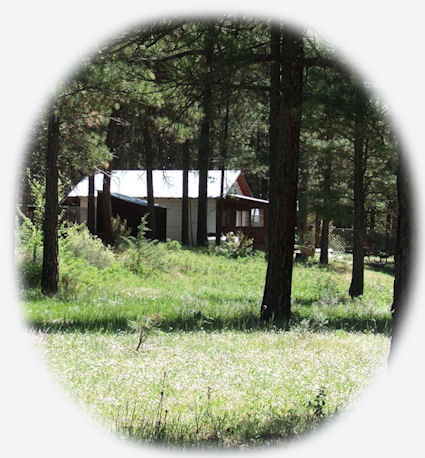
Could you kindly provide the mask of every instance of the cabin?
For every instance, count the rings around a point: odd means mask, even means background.
[[[209,237],[215,237],[216,232],[222,234],[241,231],[254,240],[254,247],[264,249],[266,243],[268,201],[254,198],[241,170],[228,170],[224,171],[223,190],[221,194],[221,170],[209,170],[207,190],[207,229]],[[168,238],[181,241],[182,223],[183,170],[153,170],[153,189],[155,205],[156,228],[162,239]],[[112,170],[111,175],[111,195],[113,214],[127,220],[128,226],[133,228],[147,210],[146,198],[147,194],[146,170]],[[78,222],[87,220],[88,179],[86,175],[70,192],[67,200],[69,219]],[[189,244],[196,244],[199,176],[199,171],[191,170],[188,175]],[[101,207],[100,202],[103,186],[103,172],[95,173],[95,189],[94,193],[97,221],[96,232],[101,234]]]

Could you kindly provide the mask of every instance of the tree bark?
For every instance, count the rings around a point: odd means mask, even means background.
[[[199,182],[198,207],[197,242],[198,247],[207,245],[207,202],[208,167],[210,152],[210,130],[212,122],[212,69],[213,47],[214,45],[212,33],[212,26],[208,25],[206,32],[206,37],[205,56],[207,68],[207,73],[205,74],[204,85],[202,93],[202,101],[203,119],[201,123],[198,156]]]
[[[271,65],[270,118],[270,190],[268,264],[260,317],[264,321],[272,320],[287,328],[291,314],[291,293],[294,243],[295,238],[299,145],[302,99],[303,69],[299,62],[303,55],[302,37],[290,31],[281,32],[280,26],[272,25],[271,34],[271,52],[275,60]],[[283,47],[283,55],[290,63],[279,65],[278,60],[282,56],[281,43]]]
[[[188,179],[190,164],[190,156],[189,143],[187,140],[182,146],[182,151],[183,155],[182,160],[183,169],[182,186],[182,230],[181,237],[183,245],[189,245],[189,208],[188,185]]]
[[[220,199],[222,199],[224,194],[225,166],[227,157],[228,133],[229,115],[230,107],[229,100],[229,96],[227,96],[226,107],[224,122],[222,139],[221,150],[221,166],[220,189]],[[216,208],[218,225],[216,233],[216,245],[219,246],[221,242],[221,231],[223,215],[222,209],[222,205],[217,205]]]
[[[299,209],[297,221],[298,236],[300,245],[305,245],[305,236],[307,228],[308,205],[308,199],[304,192],[299,198]]]
[[[329,238],[329,219],[326,217],[324,217],[322,223],[322,229],[320,245],[320,264],[325,265],[327,265],[329,260],[328,260]]]
[[[153,156],[152,139],[148,123],[145,123],[144,128],[144,142],[146,158],[146,172],[147,194],[147,202],[148,210],[147,225],[150,230],[147,234],[148,237],[154,239],[156,238],[156,229],[155,206],[154,200],[153,179]]]
[[[320,247],[321,239],[321,226],[322,222],[320,217],[317,211],[316,210],[315,219],[315,243],[314,241],[315,248],[319,248]]]
[[[95,213],[95,177],[94,172],[88,176],[88,197],[87,220],[87,227],[91,234],[96,234]]]
[[[52,295],[58,293],[59,275],[58,242],[58,164],[59,142],[59,119],[52,108],[49,114],[48,123],[47,139],[46,160],[45,209],[43,223],[43,258],[41,282],[41,289],[43,294]]]
[[[326,163],[323,174],[323,215],[321,236],[320,243],[320,264],[324,265],[328,265],[329,233],[330,218],[329,216],[330,210],[331,186],[332,170],[331,159],[328,152],[328,156],[326,158]]]
[[[363,99],[359,89],[357,89],[355,99],[356,109],[355,118],[354,158],[354,205],[353,228],[353,260],[351,284],[349,289],[349,293],[352,298],[362,295],[364,290],[364,244],[365,222],[365,206],[364,183],[365,166],[364,161],[364,143],[366,115]]]
[[[401,319],[405,311],[408,292],[411,282],[411,273],[414,268],[414,260],[412,256],[412,235],[413,235],[411,199],[410,188],[405,166],[403,159],[399,153],[399,162],[397,174],[398,210],[397,239],[397,243],[395,261],[395,274],[393,296],[393,302],[391,308],[393,324],[391,350],[393,349],[395,340],[398,336]]]
[[[113,246],[115,242],[115,238],[113,233],[112,220],[112,207],[110,190],[112,167],[110,167],[109,172],[104,172],[103,182],[102,205],[102,213],[103,239],[106,244]],[[118,110],[113,109],[107,130],[107,136],[106,143],[111,153],[114,154],[116,147],[117,123]],[[114,159],[112,159],[111,164],[114,164]]]

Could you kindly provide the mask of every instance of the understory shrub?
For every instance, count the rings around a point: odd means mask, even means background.
[[[171,238],[167,238],[165,244],[166,248],[170,251],[177,251],[181,250],[181,244],[179,241],[170,239]]]
[[[91,234],[85,225],[71,225],[64,231],[63,236],[60,240],[60,250],[64,256],[70,255],[82,258],[87,261],[88,264],[99,268],[106,268],[114,262],[114,255],[110,248],[106,247],[98,237]]]
[[[146,238],[146,234],[149,229],[147,226],[147,214],[142,218],[141,223],[138,227],[138,233],[136,237],[129,236],[125,238],[127,246],[126,250],[122,254],[121,259],[124,265],[132,272],[138,274],[146,274],[155,271],[159,271],[163,270],[165,262],[164,259],[164,246],[159,244],[157,240],[151,240]]]
[[[119,250],[124,248],[129,245],[128,239],[132,230],[128,228],[126,220],[121,219],[119,215],[118,217],[112,218],[112,227],[113,233],[115,240],[115,248]]]
[[[235,235],[232,231],[226,234],[226,239],[220,243],[219,247],[214,247],[214,253],[231,258],[245,257],[250,256],[253,252],[253,239],[248,238],[247,236],[240,231],[239,230]]]
[[[16,242],[15,253],[15,257],[22,281],[23,287],[35,287],[39,285],[41,277],[42,263],[42,233],[39,227],[34,224],[31,219],[20,213],[21,222],[16,224],[16,233],[15,238]]]

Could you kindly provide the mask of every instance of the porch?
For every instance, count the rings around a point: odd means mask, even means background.
[[[254,249],[265,249],[267,245],[268,201],[247,196],[230,194],[225,197],[217,199],[216,204],[216,233],[225,234],[229,232],[241,232],[245,235],[253,240]]]

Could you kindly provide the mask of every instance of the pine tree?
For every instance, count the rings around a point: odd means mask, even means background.
[[[41,280],[41,289],[44,294],[54,294],[58,293],[59,275],[58,242],[58,166],[59,144],[59,136],[60,120],[52,104],[48,117],[46,158],[45,162],[46,178],[45,205],[43,224],[43,260]]]

